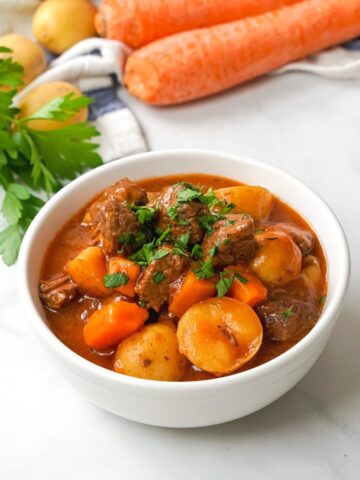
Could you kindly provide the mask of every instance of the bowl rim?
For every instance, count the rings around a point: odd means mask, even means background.
[[[139,388],[143,390],[157,390],[176,393],[192,391],[206,391],[249,381],[269,374],[288,364],[300,354],[312,348],[326,333],[340,312],[349,282],[350,272],[350,256],[348,244],[342,227],[335,214],[323,199],[310,187],[296,177],[272,165],[241,155],[214,150],[194,149],[182,149],[174,150],[170,149],[137,154],[115,160],[83,174],[65,186],[48,201],[36,216],[25,234],[19,253],[17,268],[17,286],[18,294],[22,308],[40,339],[66,364],[71,364],[88,375],[93,377],[93,381],[107,381]],[[263,364],[241,372],[218,378],[198,381],[168,382],[136,378],[120,374],[114,371],[108,370],[85,359],[61,342],[43,320],[37,312],[33,302],[30,286],[27,281],[27,268],[29,257],[33,248],[32,241],[35,234],[52,210],[60,200],[76,191],[79,185],[91,181],[103,171],[120,168],[125,163],[135,163],[144,159],[159,158],[167,159],[170,155],[172,159],[185,156],[206,156],[216,158],[222,158],[263,169],[271,174],[296,183],[327,217],[327,222],[331,222],[336,231],[338,248],[339,274],[337,278],[337,287],[332,298],[327,299],[326,307],[316,324],[307,335],[287,351],[275,358]]]

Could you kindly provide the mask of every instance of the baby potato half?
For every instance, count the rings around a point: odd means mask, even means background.
[[[185,357],[180,354],[174,325],[169,322],[161,322],[155,324],[147,325],[140,331],[131,335],[120,343],[115,354],[114,369],[116,372],[139,378],[166,381],[179,381],[183,377],[187,362]]]

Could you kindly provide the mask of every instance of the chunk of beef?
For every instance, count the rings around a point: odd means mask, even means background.
[[[313,303],[301,301],[293,298],[284,296],[282,299],[268,301],[256,308],[257,313],[261,319],[266,337],[275,342],[284,342],[298,339],[300,335],[307,333],[313,326],[319,317],[320,313],[318,309]]]
[[[178,198],[179,193],[187,187],[181,184],[175,184],[165,189],[157,200],[159,208],[157,219],[157,227],[163,231],[170,225],[172,226],[171,235],[175,241],[183,234],[190,234],[189,244],[193,244],[202,241],[204,235],[204,231],[200,226],[197,219],[202,216],[210,214],[207,206],[202,204],[199,200],[192,200],[187,203],[183,202],[179,203]],[[173,215],[168,214],[171,207],[170,211]]]
[[[78,288],[76,284],[72,282],[69,275],[61,274],[49,280],[45,280],[40,282],[39,289],[39,295],[44,303],[48,308],[57,310],[74,300],[78,293]]]
[[[142,273],[137,283],[135,290],[140,300],[144,302],[147,308],[151,308],[158,312],[163,304],[168,301],[170,289],[170,285],[181,275],[188,265],[188,258],[183,256],[172,253],[172,249],[167,246],[162,246],[160,250],[165,250],[169,253],[160,259],[152,260]]]
[[[102,202],[110,197],[116,198],[120,202],[125,202],[129,204],[140,205],[145,205],[148,200],[146,191],[135,183],[125,177],[121,179],[106,189],[95,203]]]
[[[111,196],[97,205],[91,207],[90,212],[92,225],[95,231],[99,236],[101,244],[105,253],[110,254],[116,253],[119,247],[119,237],[125,234],[135,234],[140,231],[140,226],[137,220],[135,213],[130,210],[125,202],[120,202],[115,198]],[[130,243],[126,243],[124,246],[126,253],[130,253],[133,249]]]
[[[227,214],[224,219],[217,221],[214,225],[214,231],[209,235],[207,235],[203,243],[204,256],[206,260],[213,254],[212,262],[214,266],[226,266],[236,263],[247,262],[251,260],[255,253],[254,222],[252,218],[246,217],[240,214]]]
[[[275,233],[280,231],[288,234],[299,247],[303,255],[305,255],[311,252],[314,246],[315,240],[314,235],[310,232],[288,223],[281,223],[272,225],[266,228],[266,231],[270,231]]]
[[[116,253],[119,246],[118,238],[124,234],[135,234],[140,231],[140,226],[137,221],[136,214],[127,207],[130,205],[144,205],[147,201],[147,195],[144,189],[140,187],[126,178],[124,178],[107,189],[96,202],[91,205],[89,211],[92,226],[96,235],[98,235],[105,253],[109,254]],[[133,250],[130,242],[125,245],[125,250],[128,254]]]

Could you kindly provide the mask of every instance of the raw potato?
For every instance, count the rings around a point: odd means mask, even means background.
[[[231,187],[219,189],[215,191],[216,195],[221,199],[226,199],[229,203],[233,203],[237,206],[232,211],[232,213],[246,213],[251,215],[255,220],[259,221],[265,219],[269,214],[271,210],[273,202],[273,196],[268,190],[262,187],[254,186],[244,186]]]
[[[32,26],[34,34],[42,45],[55,54],[60,54],[64,52],[72,46],[82,40],[96,35],[94,24],[94,20],[96,12],[95,6],[89,0],[47,0],[38,7],[35,13]]]
[[[179,381],[183,377],[186,365],[186,359],[179,352],[175,329],[173,325],[169,322],[162,322],[145,326],[141,331],[134,334],[122,341],[118,347],[115,356],[114,369],[116,372],[135,377],[146,379],[166,381]]]
[[[254,310],[243,302],[233,299],[223,297],[209,299],[192,306],[181,318],[178,325],[177,335],[180,351],[197,367],[218,376],[229,374],[237,370],[254,356],[261,346],[263,335],[262,325]]]
[[[30,90],[20,101],[18,106],[21,110],[18,118],[24,118],[36,112],[54,98],[64,96],[72,92],[76,96],[82,95],[81,91],[73,85],[67,82],[56,81],[40,85]],[[36,130],[52,130],[65,127],[75,123],[86,121],[88,117],[88,109],[85,107],[78,112],[72,117],[65,121],[53,120],[33,120],[28,122],[28,126]]]
[[[268,284],[277,285],[284,285],[301,273],[302,255],[300,250],[290,236],[282,232],[265,232],[260,234],[256,235],[256,240],[259,247],[253,260],[251,266],[261,280]]]
[[[4,53],[0,54],[0,58],[5,58],[12,57],[14,61],[23,66],[24,70],[24,86],[28,84],[44,71],[45,71],[47,64],[47,60],[44,52],[41,47],[25,36],[20,34],[13,33],[0,37],[0,46],[8,47],[13,51],[10,53]]]
[[[104,286],[104,277],[107,273],[106,258],[101,248],[95,246],[93,247],[88,247],[83,250],[72,260],[67,263],[66,270],[69,274],[71,278],[80,288],[84,293],[92,296],[99,297],[108,295],[112,291]]]

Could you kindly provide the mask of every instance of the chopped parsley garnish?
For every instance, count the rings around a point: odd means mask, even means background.
[[[162,282],[165,278],[165,274],[162,272],[156,272],[153,274],[153,278],[154,282],[156,285]]]
[[[153,255],[153,260],[158,260],[165,257],[169,254],[169,251],[164,249],[158,249]]]
[[[186,234],[180,235],[178,239],[175,243],[173,250],[173,253],[184,256],[188,256],[187,246],[190,238],[190,234],[188,233]]]
[[[169,236],[171,231],[171,227],[169,225],[160,235],[157,239],[155,243],[158,247],[159,246],[166,241]]]
[[[199,268],[194,270],[195,275],[200,279],[209,279],[214,277],[215,276],[215,272],[213,267],[212,260],[210,257],[208,260],[200,262],[200,266]]]
[[[209,253],[210,257],[214,257],[214,256],[218,251],[219,248],[217,244],[214,245],[214,246],[209,249]]]
[[[134,211],[137,217],[137,219],[140,225],[143,225],[151,223],[156,212],[156,209],[152,207],[146,206],[137,206],[133,205],[130,207],[132,211]]]
[[[196,189],[192,186],[187,186],[182,190],[180,190],[177,194],[177,198],[179,203],[188,203],[194,200],[200,200],[200,199],[203,195],[199,189]]]
[[[137,252],[129,257],[129,259],[134,261],[139,264],[145,267],[146,266],[153,260],[154,239],[152,242],[144,244]]]
[[[241,273],[235,272],[234,273],[234,277],[240,281],[241,283],[245,284],[249,283],[249,280],[245,277],[240,274]]]
[[[178,219],[177,224],[181,226],[188,226],[189,224],[189,222],[187,220],[183,219]]]
[[[222,297],[226,295],[230,289],[234,280],[234,275],[228,272],[221,272],[220,275],[220,279],[217,283],[216,285],[218,297]]]
[[[292,317],[294,313],[293,312],[291,307],[289,308],[284,311],[283,311],[282,315],[284,318],[288,318]]]
[[[139,300],[139,302],[138,303],[140,307],[145,308],[146,306],[146,305],[144,300]]]
[[[205,215],[199,216],[197,219],[199,226],[200,224],[201,229],[205,231],[210,234],[213,232],[213,225],[219,218],[217,215],[213,214],[207,214]]]
[[[127,245],[134,246],[132,247],[138,248],[142,245],[143,245],[146,240],[146,235],[144,232],[140,231],[141,232],[131,233],[126,233],[128,232],[121,234],[118,238],[118,242],[124,246]],[[123,253],[123,248],[119,249],[119,253]]]
[[[222,243],[224,246],[228,246],[231,242],[230,239],[226,238],[225,238]]]
[[[167,209],[167,214],[172,221],[176,220],[178,213],[177,208],[173,206]]]
[[[199,244],[195,244],[192,249],[191,253],[191,257],[196,260],[197,260],[201,259],[204,255],[202,246]]]
[[[129,280],[129,277],[123,272],[117,272],[119,273],[114,273],[105,275],[104,278],[104,283],[105,287],[110,288],[116,288],[127,284]]]
[[[325,304],[327,299],[327,295],[322,295],[319,300],[320,304],[324,305]]]

